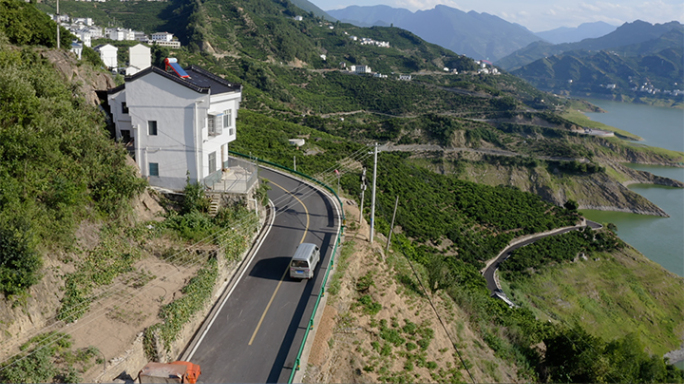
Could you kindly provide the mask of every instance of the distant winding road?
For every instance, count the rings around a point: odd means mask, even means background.
[[[487,283],[487,287],[491,294],[500,289],[494,276],[496,271],[501,263],[508,258],[513,251],[520,248],[535,242],[536,241],[543,238],[562,234],[581,229],[587,226],[595,230],[604,227],[600,224],[586,219],[586,225],[572,227],[568,227],[538,234],[539,235],[533,235],[519,242],[513,241],[513,244],[508,246],[493,260],[488,261],[483,273]]]

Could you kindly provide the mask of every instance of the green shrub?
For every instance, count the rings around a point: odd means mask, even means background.
[[[382,328],[379,335],[381,338],[398,347],[407,341],[402,337],[401,338],[400,332],[395,329],[387,328]]]
[[[14,295],[22,292],[29,287],[38,282],[39,277],[38,272],[41,266],[41,258],[35,250],[33,235],[28,223],[24,222],[16,228],[6,227],[0,229],[0,291],[6,296]]]

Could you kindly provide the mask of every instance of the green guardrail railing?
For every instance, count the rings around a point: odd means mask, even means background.
[[[320,291],[317,297],[316,302],[301,344],[299,348],[291,374],[288,380],[288,384],[292,384],[295,374],[300,368],[301,356],[309,334],[314,325],[314,319],[321,301],[325,294],[325,289],[330,273],[334,264],[335,255],[340,244],[342,234],[345,228],[346,218],[344,212],[344,207],[336,191],[326,184],[306,174],[296,171],[292,169],[270,161],[247,155],[234,151],[229,151],[230,154],[249,159],[275,167],[297,175],[312,181],[326,189],[335,196],[340,206],[342,217],[342,224],[338,232],[334,247],[327,270],[324,276]]]

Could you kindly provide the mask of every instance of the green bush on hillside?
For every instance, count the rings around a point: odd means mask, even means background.
[[[0,32],[4,34],[12,44],[23,45],[39,45],[49,47],[56,47],[57,24],[51,20],[48,15],[40,11],[32,4],[17,0],[0,0]],[[62,47],[70,47],[73,37],[70,32],[64,28],[60,27],[60,42]]]
[[[3,243],[0,247],[0,260],[5,269],[0,274],[0,290],[7,295],[21,293],[39,280],[37,274],[40,267],[37,244],[46,247],[71,245],[74,232],[80,221],[89,217],[118,217],[130,207],[129,199],[142,191],[147,182],[136,177],[133,168],[126,164],[126,151],[109,139],[102,117],[96,109],[86,105],[83,99],[74,97],[74,86],[66,82],[59,76],[50,63],[31,47],[18,48],[0,40],[0,192],[0,228],[3,232]],[[21,18],[12,22],[21,23]]]

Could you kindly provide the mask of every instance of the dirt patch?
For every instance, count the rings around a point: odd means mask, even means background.
[[[197,267],[179,268],[155,258],[151,257],[137,263],[134,271],[123,276],[112,286],[106,287],[104,297],[92,306],[88,314],[77,322],[66,327],[64,331],[72,334],[75,348],[96,346],[106,361],[110,361],[118,356],[135,341],[138,333],[150,326],[159,322],[158,315],[160,307],[169,303],[181,296],[181,289],[197,271]]]

